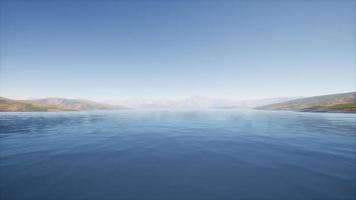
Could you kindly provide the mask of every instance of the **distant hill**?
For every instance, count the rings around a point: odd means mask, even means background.
[[[293,111],[312,112],[356,112],[356,92],[349,93],[335,94],[319,96],[298,99],[280,103],[274,104],[258,107],[255,109],[272,110],[289,110]]]
[[[224,109],[248,108],[252,108],[260,106],[292,100],[298,97],[285,97],[277,98],[255,99],[246,100],[230,99],[218,98],[200,97],[196,96],[180,100],[168,99],[155,99],[135,98],[127,99],[119,101],[116,101],[116,103],[122,105],[130,107],[139,108],[160,109],[158,108],[169,109],[192,108],[205,109],[209,109],[213,108]]]
[[[0,97],[0,112],[19,112],[42,111],[48,112],[63,111],[76,111],[99,110],[105,110],[124,109],[128,107],[112,105],[99,103],[87,100],[75,99],[51,98],[42,99],[28,100],[14,100],[6,98]]]

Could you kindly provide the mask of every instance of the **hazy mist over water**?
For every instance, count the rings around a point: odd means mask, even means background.
[[[113,112],[18,113],[0,113],[0,178],[0,199],[182,199],[342,199],[356,199],[356,114],[278,112],[243,110],[171,110],[151,111],[126,110]]]

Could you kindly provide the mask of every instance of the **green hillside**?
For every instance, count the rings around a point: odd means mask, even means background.
[[[68,111],[75,111],[98,110],[108,110],[121,109],[125,109],[126,107],[99,103],[91,101],[86,100],[70,99],[55,98],[51,98],[32,100],[14,100],[0,97],[0,112],[31,112],[40,111],[45,112]]]
[[[306,112],[356,112],[356,92],[350,92],[352,93],[333,94],[306,98],[298,99],[290,101],[259,107],[255,109],[270,110],[286,110]]]

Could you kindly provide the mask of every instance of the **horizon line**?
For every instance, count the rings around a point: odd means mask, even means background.
[[[356,90],[351,91],[323,94],[318,94],[309,96],[303,96],[299,95],[291,96],[284,95],[271,97],[249,98],[241,98],[225,97],[209,96],[199,95],[195,95],[184,97],[179,98],[165,97],[156,97],[156,98],[141,96],[135,96],[119,98],[112,99],[102,98],[95,98],[69,97],[57,96],[35,97],[30,97],[24,98],[25,97],[4,96],[0,95],[1,98],[4,98],[14,100],[28,100],[49,99],[66,99],[87,100],[99,102],[112,101],[124,101],[136,99],[139,100],[150,100],[154,101],[161,100],[180,101],[195,98],[203,98],[207,99],[224,100],[236,100],[240,101],[261,100],[269,99],[284,98],[306,98],[310,97],[323,96],[339,94],[353,93],[356,92]]]

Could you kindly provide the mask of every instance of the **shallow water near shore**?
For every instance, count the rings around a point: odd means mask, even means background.
[[[124,110],[118,111],[39,113],[0,113],[0,194],[2,200],[15,199],[151,199],[313,199],[356,199],[356,114],[314,113],[283,112],[244,110]]]

